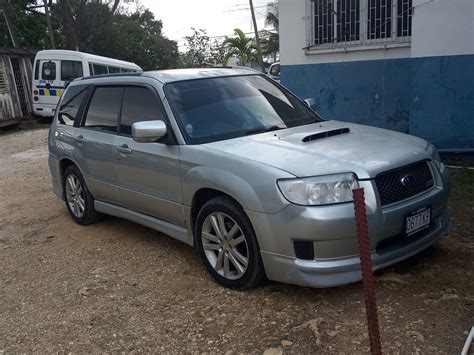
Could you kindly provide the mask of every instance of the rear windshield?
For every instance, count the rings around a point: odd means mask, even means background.
[[[224,77],[175,82],[166,85],[166,94],[187,142],[191,144],[199,144],[228,139],[259,133],[266,130],[275,130],[298,126],[321,121],[320,117],[297,98],[261,75]]]

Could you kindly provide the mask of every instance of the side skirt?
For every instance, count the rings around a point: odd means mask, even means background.
[[[191,232],[186,229],[151,216],[108,203],[95,200],[94,202],[94,206],[97,211],[105,214],[129,220],[168,235],[178,240],[191,246],[193,246],[193,237]]]

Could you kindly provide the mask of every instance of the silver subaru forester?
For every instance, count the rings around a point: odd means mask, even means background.
[[[401,133],[343,122],[324,120],[307,105],[283,87],[257,72],[242,68],[208,68],[121,74],[77,79],[70,84],[59,102],[49,136],[49,160],[54,192],[65,201],[70,215],[80,225],[97,221],[104,214],[125,218],[167,234],[196,248],[210,274],[223,286],[235,288],[255,287],[263,278],[304,286],[325,287],[350,283],[361,279],[352,196],[352,190],[357,187],[365,188],[366,203],[374,269],[379,269],[398,262],[424,250],[450,231],[451,225],[447,201],[449,186],[448,171],[441,161],[435,148],[424,140]]]

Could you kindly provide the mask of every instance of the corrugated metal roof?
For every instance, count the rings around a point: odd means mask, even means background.
[[[18,55],[35,56],[37,51],[32,49],[22,48],[1,47],[0,47],[0,54],[5,54]]]

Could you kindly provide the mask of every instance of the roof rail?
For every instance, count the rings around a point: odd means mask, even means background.
[[[140,75],[144,72],[128,72],[126,73],[119,73],[105,74],[97,75],[82,77],[73,80],[75,80],[80,81],[92,79],[101,78],[118,77],[137,76],[142,76]]]

